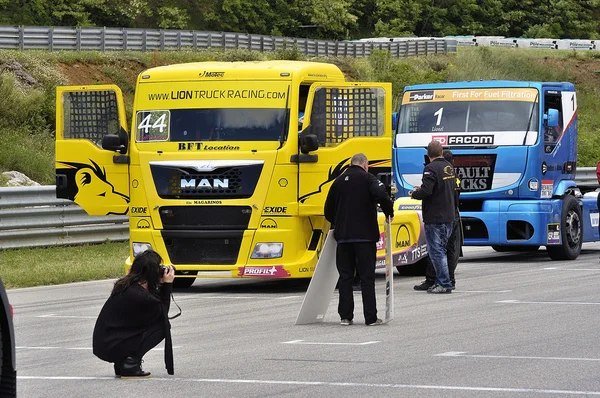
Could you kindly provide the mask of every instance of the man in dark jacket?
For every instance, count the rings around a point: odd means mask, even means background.
[[[597,164],[596,168],[596,172],[597,180],[600,187],[600,160]],[[600,192],[597,197],[597,206],[600,211]],[[598,227],[600,233],[600,222]]]
[[[383,321],[377,317],[375,286],[376,244],[380,237],[377,216],[377,203],[381,207],[389,223],[393,217],[393,205],[382,183],[374,176],[368,172],[368,160],[364,154],[360,153],[352,157],[350,167],[333,182],[327,197],[324,210],[325,217],[332,225],[337,243],[336,256],[336,264],[340,277],[338,285],[339,291],[339,299],[338,312],[341,318],[341,324],[346,326],[353,324],[354,304],[352,283],[356,270],[360,277],[364,316],[366,325],[379,325]]]
[[[411,194],[412,199],[422,200],[422,212],[429,256],[436,271],[436,284],[428,289],[428,293],[452,293],[452,287],[448,267],[446,246],[452,231],[452,224],[455,219],[455,198],[456,178],[453,167],[442,155],[443,151],[441,143],[437,141],[431,141],[427,148],[427,155],[430,161],[425,167],[423,172],[422,185],[414,190]]]
[[[449,274],[453,291],[455,287],[455,272],[461,252],[462,242],[462,231],[460,219],[459,207],[458,207],[460,191],[460,180],[457,176],[455,179],[455,219],[452,224],[452,232],[450,236],[446,247],[447,255],[447,259]],[[421,291],[429,290],[436,283],[436,273],[431,259],[428,259],[426,269],[426,280],[419,285],[414,285],[414,290]],[[454,166],[453,159],[453,153],[449,150],[443,150],[443,156],[448,162]]]

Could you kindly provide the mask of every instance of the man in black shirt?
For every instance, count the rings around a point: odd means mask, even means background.
[[[380,237],[377,216],[377,203],[381,206],[388,223],[393,219],[393,205],[382,183],[374,176],[368,172],[368,160],[364,154],[360,153],[352,157],[350,167],[334,181],[329,191],[325,204],[324,213],[326,218],[332,225],[337,243],[336,256],[336,264],[340,277],[338,285],[339,291],[338,312],[341,318],[341,324],[347,326],[353,323],[354,304],[352,283],[356,270],[360,277],[364,316],[366,325],[379,325],[383,321],[377,317],[375,286],[376,244]]]
[[[460,185],[460,179],[456,176],[455,183],[455,219],[452,224],[452,232],[450,236],[446,247],[447,255],[447,259],[449,274],[453,291],[455,287],[455,271],[461,253],[462,239],[462,234],[458,204],[459,203]],[[435,269],[430,259],[428,259],[426,269],[426,280],[419,285],[414,285],[414,290],[421,291],[425,291],[435,285],[436,277]],[[443,155],[446,160],[454,166],[453,160],[453,153],[449,150],[444,150]]]
[[[442,155],[443,151],[441,143],[437,141],[431,141],[427,148],[427,155],[430,161],[424,168],[421,187],[417,186],[411,194],[412,199],[422,200],[422,213],[429,254],[431,260],[436,271],[436,284],[428,289],[428,293],[452,293],[452,287],[448,267],[446,246],[452,231],[452,224],[455,219],[455,195],[456,179],[453,167]]]

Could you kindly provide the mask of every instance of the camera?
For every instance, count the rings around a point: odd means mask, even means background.
[[[175,266],[167,266],[161,265],[159,266],[160,272],[160,274],[163,275],[167,273],[170,267],[173,267],[173,271],[176,271]]]

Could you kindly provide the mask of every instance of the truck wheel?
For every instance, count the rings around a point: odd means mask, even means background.
[[[431,260],[428,255],[427,257],[423,258],[415,263],[414,264],[398,266],[396,267],[398,271],[401,276],[425,276],[425,272],[427,265]]]
[[[581,252],[583,236],[583,225],[581,221],[581,209],[578,200],[574,197],[570,195],[565,197],[563,203],[563,207],[561,219],[561,234],[562,244],[559,246],[546,246],[549,257],[553,260],[575,260]]]
[[[176,274],[176,276],[173,282],[173,287],[176,288],[187,288],[191,287],[196,280],[196,278],[191,278],[187,277],[183,278],[177,278],[177,275],[197,275],[197,271],[176,271],[175,276]]]
[[[532,246],[505,246],[493,245],[491,248],[497,252],[531,252],[536,251],[538,250],[540,246],[530,245]]]

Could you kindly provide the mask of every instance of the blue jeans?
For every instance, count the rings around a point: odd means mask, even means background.
[[[449,274],[447,259],[447,253],[446,248],[448,240],[452,232],[452,223],[427,223],[424,225],[426,238],[428,246],[428,253],[436,272],[436,284],[446,288],[451,288],[452,286]]]

